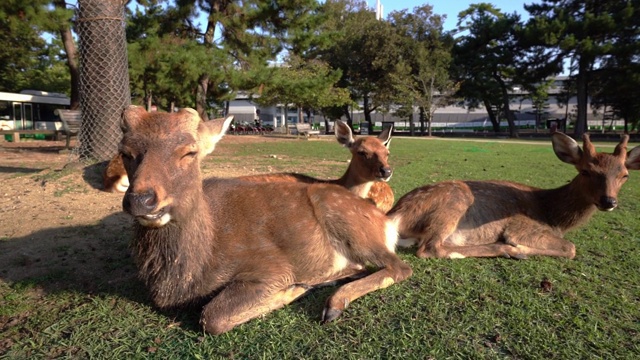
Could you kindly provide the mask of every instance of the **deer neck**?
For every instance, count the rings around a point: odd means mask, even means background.
[[[197,215],[186,217],[180,221],[172,221],[160,228],[152,228],[144,227],[136,222],[135,229],[135,241],[132,245],[134,256],[139,268],[142,279],[148,286],[156,304],[161,308],[187,304],[194,299],[202,298],[210,293],[211,289],[205,288],[205,275],[211,267],[210,261],[214,252],[212,239],[214,234],[214,230],[208,207],[205,202],[203,194],[201,190],[198,195],[192,198],[191,202],[185,200],[182,204],[191,203],[192,207],[186,213]]]
[[[367,198],[371,187],[376,180],[367,179],[357,174],[357,171],[353,167],[351,163],[343,176],[335,181],[335,183],[344,187],[348,189],[348,190],[362,198]]]
[[[549,224],[561,230],[563,233],[588,221],[596,210],[596,206],[585,197],[578,183],[578,178],[574,178],[571,182],[559,188],[548,190],[542,190],[540,193],[540,198],[543,210],[547,217]]]

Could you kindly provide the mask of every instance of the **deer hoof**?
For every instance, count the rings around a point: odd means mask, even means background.
[[[525,254],[516,254],[512,257],[519,260],[524,260],[528,259],[528,256]]]
[[[342,313],[343,311],[338,309],[326,308],[323,310],[322,319],[322,323],[324,324],[332,321],[339,317]]]

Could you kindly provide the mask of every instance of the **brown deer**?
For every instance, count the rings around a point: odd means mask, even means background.
[[[103,187],[104,191],[111,192],[116,192],[125,193],[129,185],[128,177],[127,177],[123,162],[120,154],[118,153],[111,159],[107,166],[104,170],[103,175]]]
[[[124,111],[122,126],[124,135],[120,145],[120,152],[131,183],[123,199],[123,209],[135,218],[135,232],[132,246],[140,277],[148,287],[153,301],[160,308],[177,307],[193,303],[205,303],[201,315],[201,323],[205,330],[213,334],[223,333],[240,324],[290,303],[314,287],[347,278],[356,279],[341,286],[327,300],[321,320],[327,322],[337,318],[352,301],[368,293],[404,280],[412,274],[412,269],[394,253],[397,234],[395,226],[379,209],[343,188],[332,184],[274,183],[254,183],[230,179],[202,179],[200,164],[203,157],[212,151],[229,126],[232,117],[223,120],[201,121],[195,109],[183,109],[176,113],[145,112],[144,108],[132,106]],[[370,273],[364,269],[367,265],[378,268]]]
[[[338,142],[350,150],[352,158],[346,171],[340,179],[324,180],[297,173],[281,173],[250,175],[240,177],[243,181],[262,182],[293,182],[316,183],[329,183],[343,186],[362,198],[368,199],[384,212],[389,211],[394,204],[394,194],[387,182],[392,177],[392,170],[388,163],[389,149],[392,132],[392,127],[383,130],[378,137],[361,137],[355,138],[350,128],[345,122],[338,120],[335,124],[335,135]]]
[[[575,258],[575,245],[563,238],[565,232],[588,221],[596,209],[607,211],[613,210],[617,205],[617,194],[628,177],[628,169],[640,169],[640,147],[636,147],[627,154],[628,135],[624,135],[612,154],[597,153],[587,134],[583,136],[583,149],[570,137],[561,133],[553,133],[552,140],[554,152],[561,161],[574,165],[579,173],[570,183],[555,189],[544,190],[513,182],[499,181],[448,181],[418,188],[404,195],[387,215],[398,225],[400,237],[399,246],[418,245],[417,256],[441,258],[494,257],[501,256],[525,259],[529,255],[542,255]]]

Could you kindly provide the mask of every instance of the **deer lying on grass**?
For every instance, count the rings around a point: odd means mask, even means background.
[[[281,173],[250,175],[240,177],[243,181],[262,182],[293,182],[316,183],[329,183],[343,186],[362,198],[368,199],[384,212],[390,210],[394,202],[394,195],[390,186],[386,182],[392,177],[392,170],[388,163],[389,147],[393,128],[388,128],[382,131],[378,137],[364,137],[354,138],[350,128],[345,122],[337,120],[335,124],[335,135],[338,142],[349,149],[352,154],[352,158],[346,171],[340,179],[328,180],[319,179],[298,173]]]
[[[640,169],[640,147],[636,147],[627,154],[626,148],[629,136],[624,136],[612,154],[597,153],[588,136],[583,135],[583,149],[570,137],[561,133],[554,133],[552,139],[554,152],[561,161],[574,165],[579,173],[571,182],[556,189],[544,190],[507,181],[447,181],[415,189],[403,196],[387,215],[397,223],[400,235],[399,246],[418,245],[417,256],[442,258],[495,257],[499,256],[525,258],[529,255],[542,255],[575,258],[575,245],[562,238],[565,232],[588,221],[596,209],[607,211],[613,210],[617,205],[617,194],[628,176],[628,169]]]
[[[128,177],[127,177],[123,162],[120,154],[119,153],[112,158],[105,169],[103,173],[103,187],[104,191],[111,192],[116,192],[125,193],[129,185]]]
[[[316,286],[351,277],[360,277],[342,286],[327,300],[321,320],[327,322],[337,318],[352,301],[372,291],[386,287],[409,277],[413,270],[394,253],[397,237],[396,228],[379,209],[343,188],[332,184],[272,183],[253,183],[230,179],[202,179],[200,164],[203,157],[212,151],[227,129],[232,118],[202,122],[194,109],[184,109],[177,113],[147,112],[141,107],[129,107],[124,113],[122,124],[124,135],[119,148],[131,183],[123,199],[123,209],[136,219],[133,252],[141,277],[149,289],[154,303],[161,308],[181,306],[196,302],[204,302],[200,324],[211,334],[223,333],[242,323],[288,304]],[[364,269],[364,265],[373,265],[380,269],[369,274]],[[293,223],[283,223],[282,219],[293,219]]]

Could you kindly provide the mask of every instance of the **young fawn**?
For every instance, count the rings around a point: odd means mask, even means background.
[[[229,126],[232,118],[202,122],[194,109],[183,109],[176,113],[147,112],[141,107],[129,107],[124,113],[122,125],[124,135],[120,145],[120,151],[130,184],[123,199],[123,209],[136,219],[132,246],[140,277],[149,289],[154,302],[160,309],[196,303],[205,303],[201,315],[201,323],[205,330],[213,334],[223,333],[238,325],[290,303],[314,287],[348,278],[358,278],[339,287],[327,300],[322,316],[323,323],[335,319],[354,300],[372,291],[386,287],[409,277],[413,270],[394,253],[398,232],[392,222],[376,207],[343,188],[332,184],[311,184],[282,182],[254,183],[230,179],[202,179],[200,164],[203,157],[212,151]],[[365,270],[366,265],[378,268]]]
[[[384,212],[390,210],[395,200],[393,192],[387,181],[392,177],[392,170],[388,163],[389,149],[393,128],[388,128],[382,131],[378,137],[363,137],[355,138],[350,128],[345,122],[338,120],[335,124],[335,135],[338,142],[350,150],[352,158],[346,171],[340,179],[324,180],[297,173],[281,173],[250,175],[240,177],[243,181],[262,182],[284,182],[325,183],[337,184],[346,188],[362,198],[368,199]]]
[[[387,215],[398,225],[400,237],[399,246],[418,245],[417,256],[443,258],[490,257],[501,256],[519,258],[525,258],[529,255],[542,255],[572,258],[576,255],[574,244],[562,238],[565,232],[588,221],[596,209],[609,212],[617,206],[617,193],[628,177],[628,169],[637,170],[640,166],[640,146],[627,153],[626,149],[628,136],[624,136],[612,154],[597,153],[587,134],[583,136],[583,149],[570,137],[561,133],[554,133],[552,139],[554,152],[561,161],[574,165],[579,173],[570,183],[555,189],[544,190],[513,182],[499,181],[447,181],[415,189],[403,196]]]

